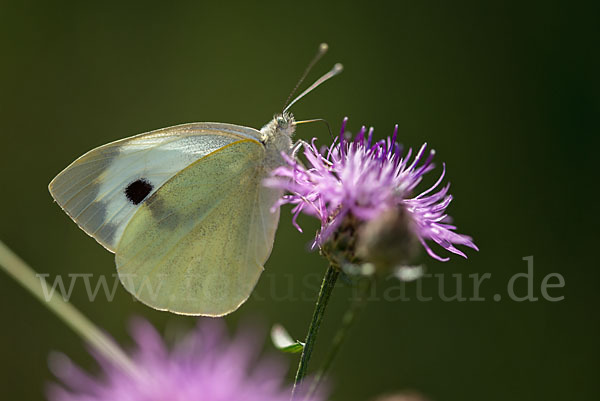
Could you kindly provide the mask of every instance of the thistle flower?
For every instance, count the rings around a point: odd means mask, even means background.
[[[347,140],[344,135],[347,118],[343,122],[340,136],[327,148],[318,149],[314,138],[310,144],[304,144],[304,154],[308,162],[307,168],[291,157],[286,157],[286,165],[274,170],[266,185],[285,189],[290,193],[281,198],[277,205],[292,204],[293,224],[301,231],[296,218],[302,213],[317,217],[322,225],[312,246],[322,246],[351,226],[350,235],[355,235],[356,229],[363,230],[370,238],[366,238],[368,253],[377,254],[377,247],[389,245],[391,235],[399,249],[407,249],[406,243],[420,243],[430,256],[441,261],[448,261],[448,257],[438,255],[428,243],[432,241],[447,251],[467,258],[455,245],[462,245],[478,250],[470,237],[455,233],[456,227],[450,224],[446,209],[452,200],[448,184],[440,188],[445,172],[445,164],[435,185],[419,193],[415,190],[425,174],[433,170],[434,150],[426,151],[428,145],[424,143],[413,158],[411,148],[404,154],[400,145],[396,142],[398,126],[394,129],[393,136],[377,142],[373,142],[373,129],[362,128],[353,140]],[[401,264],[411,257],[410,252],[404,252],[406,257],[398,257],[397,263]],[[388,238],[371,238],[378,233]],[[359,240],[350,246],[361,248]]]
[[[140,373],[137,377],[129,375],[100,357],[96,357],[102,369],[101,378],[95,378],[84,372],[62,354],[53,355],[50,361],[51,369],[65,386],[54,384],[48,388],[48,398],[52,401],[195,401],[228,401],[232,400],[249,401],[289,401],[291,388],[284,384],[286,370],[276,359],[257,359],[261,344],[247,332],[242,332],[229,341],[223,322],[213,320],[201,320],[196,330],[188,335],[170,351],[155,329],[145,320],[139,319],[132,324],[132,334],[137,346],[131,357]],[[313,401],[320,399],[316,396]]]

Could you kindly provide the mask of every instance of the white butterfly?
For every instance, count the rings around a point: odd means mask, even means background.
[[[288,107],[260,130],[231,124],[217,123],[190,123],[162,129],[124,139],[93,149],[76,160],[53,179],[49,186],[50,193],[63,210],[87,233],[115,255],[118,274],[123,286],[142,302],[156,309],[191,315],[220,316],[232,312],[246,301],[255,285],[271,252],[280,212],[270,210],[281,195],[281,190],[264,187],[261,182],[275,168],[283,164],[282,152],[292,154],[292,137],[297,123],[287,110],[292,104],[318,85],[341,71],[339,64],[293,101]],[[322,45],[319,56],[327,49]]]

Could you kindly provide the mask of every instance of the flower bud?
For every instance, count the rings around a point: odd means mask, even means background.
[[[375,218],[362,224],[358,231],[356,251],[357,256],[363,260],[372,263],[380,273],[387,273],[400,266],[407,265],[417,255],[419,241],[414,232],[413,223],[408,212],[401,207],[387,209]]]

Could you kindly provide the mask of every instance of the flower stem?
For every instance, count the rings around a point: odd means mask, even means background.
[[[306,375],[309,362],[319,329],[324,316],[325,310],[339,274],[339,270],[330,265],[324,275],[320,290],[306,338],[305,343],[296,374],[291,399],[293,400],[297,389]]]
[[[357,291],[348,309],[343,316],[341,325],[333,339],[332,344],[321,367],[317,373],[315,379],[312,383],[306,397],[307,400],[313,395],[324,378],[336,357],[349,330],[356,320],[357,317],[364,308],[366,304],[367,295],[370,287],[371,282],[370,278],[357,281]]]
[[[106,358],[128,373],[134,375],[138,374],[136,367],[126,354],[105,334],[71,304],[56,296],[46,297],[40,284],[45,284],[44,277],[38,275],[20,258],[0,240],[0,266],[20,284],[60,318],[78,334]]]

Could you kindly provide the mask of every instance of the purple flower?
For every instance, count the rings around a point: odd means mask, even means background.
[[[52,401],[229,401],[289,401],[291,388],[284,384],[286,370],[279,360],[257,358],[262,344],[257,338],[246,331],[239,334],[233,339],[229,339],[223,322],[217,319],[200,321],[196,330],[185,337],[169,350],[156,330],[146,320],[138,319],[132,323],[132,333],[137,349],[132,353],[131,358],[139,371],[139,375],[126,374],[119,368],[100,357],[96,357],[102,369],[101,378],[92,377],[75,365],[63,354],[52,355],[50,362],[51,368],[65,386],[54,384],[48,388],[48,398]],[[311,398],[315,401],[321,398]]]
[[[314,138],[311,144],[304,144],[304,154],[308,162],[308,167],[303,166],[293,158],[286,157],[287,164],[273,171],[271,178],[267,180],[266,185],[286,189],[290,194],[281,198],[277,205],[292,204],[293,224],[302,232],[296,221],[300,212],[320,218],[321,228],[313,246],[323,245],[349,215],[361,222],[372,221],[386,211],[401,209],[409,218],[411,230],[431,257],[445,262],[450,258],[439,256],[427,242],[432,241],[448,251],[466,257],[455,245],[462,245],[478,250],[470,237],[453,232],[457,228],[450,224],[446,210],[453,197],[448,194],[449,183],[440,188],[445,172],[445,164],[437,183],[418,194],[416,188],[424,176],[434,168],[432,161],[435,154],[434,150],[426,151],[427,143],[423,145],[413,158],[411,148],[404,155],[401,147],[396,141],[398,127],[396,126],[392,137],[373,143],[373,128],[368,131],[363,127],[353,141],[347,141],[344,136],[347,117],[343,123],[340,135],[329,148],[317,149]]]

